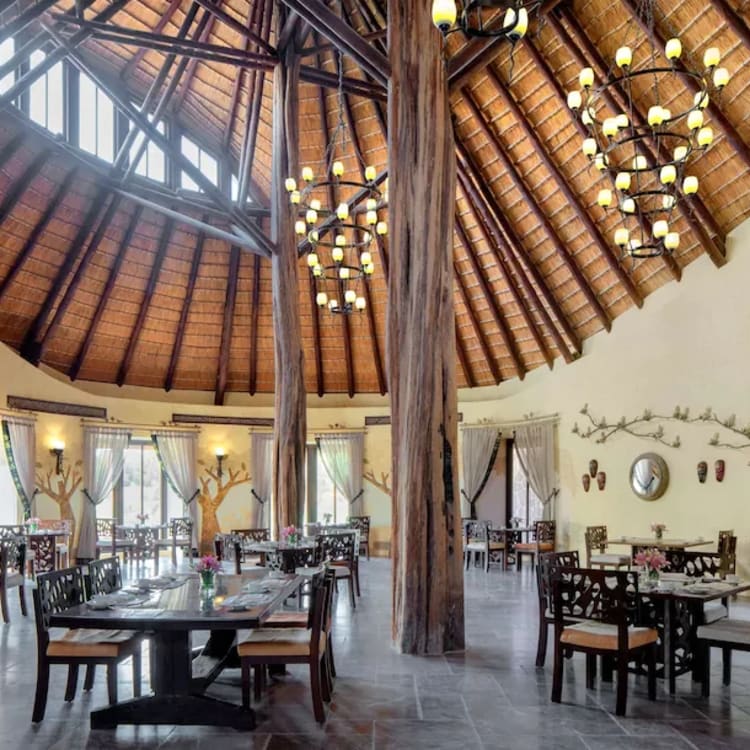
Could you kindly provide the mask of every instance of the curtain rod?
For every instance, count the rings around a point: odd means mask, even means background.
[[[355,434],[359,433],[364,434],[368,433],[364,427],[360,428],[351,428],[343,427],[341,428],[325,428],[308,430],[308,435],[312,434],[314,436],[318,435],[337,434]]]
[[[109,428],[129,430],[136,430],[154,432],[162,431],[185,432],[193,432],[198,433],[202,430],[200,427],[164,424],[148,424],[124,422],[98,421],[81,419],[82,426]]]
[[[560,421],[560,417],[557,412],[552,414],[539,416],[526,419],[511,421],[491,422],[468,424],[462,424],[460,429],[475,429],[484,427],[509,428],[514,428],[537,423],[549,422],[556,423]]]
[[[7,417],[37,421],[37,415],[35,412],[20,410],[9,409],[0,407],[0,417]]]

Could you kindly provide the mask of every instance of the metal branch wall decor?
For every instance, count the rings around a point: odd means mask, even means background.
[[[723,420],[709,407],[696,417],[691,417],[689,408],[683,408],[678,405],[671,415],[659,415],[646,408],[641,415],[628,419],[623,416],[616,422],[611,422],[604,418],[598,419],[592,415],[586,403],[579,412],[590,421],[590,426],[583,430],[576,422],[571,432],[584,439],[592,439],[597,443],[604,443],[615,434],[622,432],[636,437],[654,440],[670,447],[679,448],[681,444],[679,435],[670,440],[661,424],[653,424],[658,421],[677,421],[686,424],[713,424],[743,439],[739,441],[723,440],[717,431],[707,443],[712,446],[729,448],[735,450],[742,450],[750,448],[750,423],[742,428],[737,426],[736,414],[732,414]]]

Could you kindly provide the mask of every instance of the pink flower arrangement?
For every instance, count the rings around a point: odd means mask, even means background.
[[[202,573],[206,572],[217,573],[221,571],[221,562],[214,556],[208,555],[200,558],[195,568],[198,573]]]
[[[649,548],[651,549],[640,550],[635,557],[635,563],[640,567],[644,568],[649,571],[659,571],[668,565],[665,555],[658,548]]]
[[[281,536],[282,540],[287,542],[291,544],[295,544],[300,536],[300,532],[293,524],[287,527],[281,529]]]

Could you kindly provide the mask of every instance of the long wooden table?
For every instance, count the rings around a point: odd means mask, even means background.
[[[227,596],[239,594],[247,582],[265,579],[268,571],[261,569],[237,575],[221,574],[217,581],[216,595],[210,598],[201,594],[198,575],[183,576],[184,583],[176,588],[153,591],[146,602],[136,607],[118,607],[108,610],[93,610],[86,603],[52,615],[50,625],[54,627],[144,631],[151,635],[152,671],[152,694],[91,711],[91,729],[113,728],[120,724],[158,724],[227,726],[237,729],[252,729],[255,725],[254,711],[204,695],[205,690],[236,655],[234,644],[237,629],[257,628],[300,586],[299,576],[288,575],[269,584],[270,591],[262,602],[245,611],[232,611],[222,603]],[[210,630],[212,635],[198,656],[193,659],[190,635],[192,630]]]

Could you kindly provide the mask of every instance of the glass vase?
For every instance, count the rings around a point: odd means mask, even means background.
[[[201,587],[202,592],[213,591],[215,584],[215,574],[213,570],[200,571]]]

